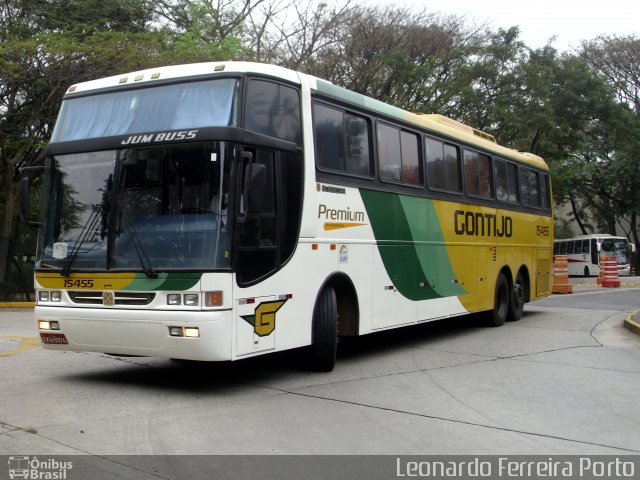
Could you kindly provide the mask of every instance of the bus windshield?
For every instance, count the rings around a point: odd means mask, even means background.
[[[629,264],[630,260],[629,255],[628,243],[626,239],[612,238],[610,239],[604,239],[601,245],[601,249],[604,254],[608,254],[612,256],[615,256],[617,260],[617,264],[622,265]]]
[[[238,79],[219,79],[206,81],[142,88],[67,99],[63,102],[52,138],[52,143],[140,133],[218,126],[235,126],[236,120],[235,102]]]
[[[59,155],[49,161],[51,180],[44,228],[45,238],[40,246],[36,263],[36,268],[58,268],[63,271],[116,269],[145,271],[187,269],[200,270],[229,268],[229,237],[226,213],[227,208],[229,163],[225,158],[226,147],[223,141],[154,147],[145,147],[63,155]]]

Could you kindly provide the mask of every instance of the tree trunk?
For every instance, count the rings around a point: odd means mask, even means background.
[[[634,214],[631,215],[630,225],[631,229],[631,233],[636,249],[640,248],[640,240],[638,235],[637,226],[637,216]],[[640,255],[637,250],[636,253],[631,255],[631,261],[635,268],[634,269],[636,276],[640,271]]]
[[[3,166],[2,179],[4,190],[4,210],[2,220],[0,227],[0,281],[6,280],[9,247],[12,236],[14,221],[14,213],[18,195],[18,186],[13,181],[14,166],[15,162],[11,159],[3,158]]]
[[[583,235],[588,235],[589,233],[586,229],[580,218],[580,216],[574,199],[572,195],[570,195],[569,198],[570,203],[574,217]]]

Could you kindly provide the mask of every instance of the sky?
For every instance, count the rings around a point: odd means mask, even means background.
[[[543,47],[552,36],[558,37],[552,44],[559,51],[570,51],[579,46],[582,40],[590,40],[602,34],[610,36],[640,35],[640,0],[582,0],[531,0],[524,2],[513,0],[376,0],[372,3],[411,7],[420,9],[424,8],[429,12],[464,16],[470,21],[485,23],[494,30],[519,25],[520,29],[520,38],[531,48]]]

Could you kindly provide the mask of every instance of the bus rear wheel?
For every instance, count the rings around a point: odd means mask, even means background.
[[[522,274],[518,273],[515,281],[513,287],[508,315],[508,321],[516,321],[522,318],[524,306],[526,299],[525,290],[526,286]]]
[[[317,298],[313,314],[312,337],[312,344],[309,350],[309,365],[311,369],[318,371],[323,371],[327,372],[333,370],[335,365],[337,348],[337,302],[335,290],[332,286],[325,286]]]
[[[497,278],[494,293],[494,308],[486,313],[487,325],[495,327],[502,326],[505,322],[509,313],[510,299],[510,293],[507,280],[504,274],[500,273]]]

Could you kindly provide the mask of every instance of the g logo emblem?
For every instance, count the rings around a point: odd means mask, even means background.
[[[275,329],[276,313],[284,304],[287,300],[279,300],[277,301],[264,302],[257,306],[253,315],[242,316],[242,318],[254,327],[254,333],[261,337],[270,335]]]

